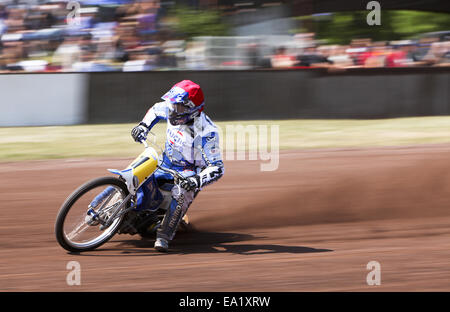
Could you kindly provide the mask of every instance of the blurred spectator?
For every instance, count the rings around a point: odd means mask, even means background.
[[[450,50],[449,41],[445,42],[433,42],[427,53],[422,59],[423,62],[425,62],[430,65],[436,65],[436,66],[448,64],[449,62],[449,54]]]
[[[155,67],[152,63],[152,58],[153,60],[154,56],[152,57],[144,51],[140,50],[138,50],[130,53],[130,60],[124,63],[122,71],[126,72],[131,71],[148,71],[154,69]]]
[[[341,46],[337,45],[332,47],[331,47],[329,56],[327,57],[328,61],[332,63],[336,67],[350,67],[354,65],[353,60],[350,55],[351,54],[345,53],[348,48],[347,46]]]
[[[386,56],[386,58],[385,63],[386,67],[401,67],[410,66],[414,63],[413,54],[413,46],[408,43],[393,47],[392,51]]]
[[[303,53],[297,57],[298,61],[299,61],[298,65],[300,66],[304,66],[308,67],[313,66],[326,66],[333,63],[327,57],[314,46],[310,46],[305,49]]]
[[[274,55],[272,56],[271,60],[271,64],[273,68],[285,68],[295,66],[296,62],[295,56],[292,55],[287,53],[287,49],[284,47],[280,47],[278,48],[277,48]]]
[[[53,65],[60,66],[63,71],[72,71],[72,65],[77,62],[81,61],[82,51],[80,42],[81,40],[77,37],[66,37],[63,43],[58,47],[53,56],[52,61]]]
[[[92,51],[85,51],[81,56],[81,57],[80,61],[76,62],[72,65],[71,71],[76,72],[86,72],[107,71],[111,71],[116,70],[111,66],[107,64],[102,63],[100,59],[96,57],[96,53]]]
[[[383,42],[377,42],[367,49],[368,50],[360,55],[359,63],[363,65],[362,66],[367,68],[376,67],[384,67],[385,63],[386,56],[390,53],[390,48],[386,46],[387,45]]]

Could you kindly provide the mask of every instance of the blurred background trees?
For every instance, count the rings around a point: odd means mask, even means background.
[[[173,27],[178,33],[183,35],[187,38],[190,39],[197,36],[225,36],[229,34],[229,27],[222,19],[220,11],[212,9],[202,10],[197,9],[183,5],[179,5],[169,11],[168,17],[173,23]]]
[[[450,30],[450,14],[441,13],[399,10],[397,11],[381,11],[381,26],[368,26],[365,20],[369,11],[341,12],[320,14],[301,17],[296,18],[302,25],[300,30],[316,33],[316,37],[331,44],[348,44],[351,38],[371,38],[375,41],[410,39],[416,35],[422,33]]]

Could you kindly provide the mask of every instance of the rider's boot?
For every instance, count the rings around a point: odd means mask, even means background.
[[[158,237],[155,242],[154,247],[157,251],[163,252],[167,252],[168,250],[168,241],[165,239]]]

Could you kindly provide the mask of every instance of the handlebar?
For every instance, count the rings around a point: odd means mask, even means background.
[[[161,170],[166,172],[170,174],[177,180],[182,180],[186,178],[177,171],[172,169],[171,169],[163,167],[158,165],[158,169],[162,169]]]

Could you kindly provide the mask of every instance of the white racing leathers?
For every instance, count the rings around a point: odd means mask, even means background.
[[[160,120],[167,120],[167,137],[163,159],[162,166],[168,168],[175,169],[185,176],[191,176],[197,174],[200,178],[200,184],[197,190],[192,191],[188,191],[172,184],[165,184],[165,187],[171,187],[172,201],[157,234],[159,238],[172,240],[176,232],[179,223],[191,204],[198,191],[202,189],[203,187],[216,181],[224,174],[224,168],[219,143],[219,133],[214,123],[203,112],[190,123],[183,125],[172,125],[168,119],[168,107],[165,101],[155,104],[147,113],[142,121],[150,129]],[[155,177],[161,187],[160,181],[166,181],[173,180],[171,176],[161,170],[156,170]]]

